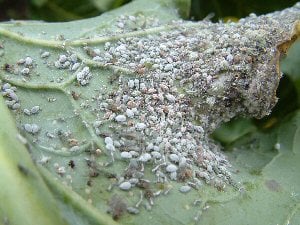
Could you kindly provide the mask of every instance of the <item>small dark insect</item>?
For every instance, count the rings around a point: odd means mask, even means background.
[[[69,138],[71,139],[68,139],[68,142],[71,147],[79,145],[78,144],[78,140],[73,138]]]
[[[3,66],[3,70],[8,71],[6,72],[11,72],[12,68],[12,66],[7,63],[6,62]]]
[[[178,181],[183,182],[184,182],[192,177],[192,170],[188,168],[184,167],[180,167],[178,171]]]
[[[119,79],[120,75],[121,74],[115,73],[117,74],[114,74],[108,78],[109,80],[109,84],[111,84],[112,85],[115,81]]]
[[[117,175],[113,173],[109,172],[104,172],[106,178],[110,179],[117,178]]]
[[[95,169],[91,168],[89,173],[89,177],[95,177],[99,176],[99,172]]]
[[[75,167],[75,162],[72,160],[70,160],[68,164],[73,170]]]
[[[136,69],[135,72],[140,75],[141,75],[145,74],[146,70],[146,68],[144,67],[140,67]]]
[[[145,188],[144,196],[146,199],[150,199],[153,198],[154,195],[152,191],[150,190],[152,189],[147,188],[146,190]]]
[[[16,165],[18,166],[18,170],[23,174],[26,176],[27,176],[31,173],[30,172],[27,168],[20,164]]]
[[[79,99],[81,94],[79,94],[74,91],[72,91],[71,94],[74,100],[78,100]]]
[[[97,55],[93,49],[88,47],[86,48],[85,48],[87,55],[91,57],[95,57]]]
[[[87,185],[91,187],[92,185],[92,180],[89,179],[87,182]]]
[[[141,179],[140,179],[138,184],[136,185],[140,188],[145,189],[147,190],[150,189],[150,183],[145,180]]]
[[[118,196],[117,195],[113,195],[109,202],[109,207],[110,207],[108,211],[112,216],[113,219],[116,220],[117,220],[126,212],[127,206],[124,200]]]

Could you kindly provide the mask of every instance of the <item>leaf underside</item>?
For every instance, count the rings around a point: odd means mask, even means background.
[[[129,191],[121,191],[117,186],[107,190],[115,181],[112,174],[118,175],[128,164],[124,161],[117,159],[113,166],[99,168],[93,164],[102,165],[110,161],[110,156],[96,151],[105,149],[104,139],[97,136],[92,125],[96,116],[90,109],[98,103],[92,100],[98,94],[102,92],[106,94],[114,90],[116,86],[111,77],[119,70],[123,76],[133,77],[138,75],[121,67],[104,66],[89,59],[83,51],[84,38],[97,36],[95,46],[103,49],[106,42],[116,43],[122,37],[126,38],[126,33],[115,33],[122,22],[119,15],[132,15],[145,21],[149,18],[158,18],[162,25],[178,18],[177,4],[167,1],[137,1],[96,18],[66,23],[14,22],[0,25],[0,33],[0,64],[3,68],[0,73],[2,84],[7,82],[17,87],[16,91],[21,107],[12,112],[18,129],[29,141],[28,149],[34,161],[44,168],[37,167],[48,185],[57,202],[61,215],[70,224],[102,224],[108,218],[106,214],[113,196],[116,195],[129,206],[134,206],[140,199],[140,189],[134,188]],[[245,132],[243,138],[233,135],[229,139],[231,151],[225,152],[235,171],[234,180],[241,182],[241,190],[228,187],[223,191],[204,184],[198,189],[185,194],[178,191],[182,183],[173,182],[167,187],[150,186],[155,191],[160,189],[164,192],[170,187],[170,192],[155,198],[153,207],[144,199],[137,215],[126,213],[119,217],[120,224],[263,224],[300,224],[300,180],[298,176],[300,156],[299,144],[300,136],[300,112],[296,112],[284,121],[281,125],[267,133],[257,131],[251,126],[244,130],[245,123],[237,124],[236,128]],[[76,75],[68,70],[56,68],[53,64],[61,54],[72,54],[76,55],[79,61],[89,65],[93,76],[88,86],[81,86],[76,80]],[[28,56],[32,57],[34,67],[29,76],[19,74],[13,75],[7,72],[12,66],[24,69],[17,61]],[[37,124],[40,129],[37,134],[30,134],[24,130],[24,124]],[[39,105],[39,112],[28,116],[22,110],[31,108]],[[5,206],[1,204],[0,218],[4,221],[5,216]],[[81,146],[75,151],[70,151],[74,141]],[[145,174],[152,176],[150,169],[146,167]],[[49,52],[49,57],[40,57],[44,52]],[[1,127],[1,132],[6,129],[15,131],[9,127]],[[184,4],[181,4],[181,14],[185,12]],[[105,124],[101,130],[108,129]],[[14,145],[9,139],[9,144]],[[63,187],[60,183],[69,187]],[[84,68],[80,65],[79,70]],[[141,32],[141,36],[146,34]]]

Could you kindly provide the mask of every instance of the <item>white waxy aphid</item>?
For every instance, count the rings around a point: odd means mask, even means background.
[[[115,117],[116,122],[125,122],[126,120],[126,116],[124,115],[119,115]]]
[[[77,55],[75,54],[71,54],[73,55],[69,55],[71,56],[69,57],[71,61],[71,62],[76,63],[78,58],[77,59]]]
[[[177,166],[173,164],[169,164],[166,168],[166,171],[170,173],[175,172],[177,171],[178,167]]]
[[[144,162],[149,162],[147,161],[151,160],[152,157],[151,156],[149,153],[145,153],[143,154],[139,157],[139,161]]]
[[[5,90],[11,88],[11,85],[9,83],[5,83],[4,85],[3,83],[2,89]]]
[[[127,17],[130,19],[128,20],[135,21],[136,21],[136,17],[131,15]]]
[[[138,157],[139,155],[139,153],[135,151],[131,150],[133,151],[129,151],[129,152],[132,156],[133,157]]]
[[[180,192],[185,193],[189,192],[191,189],[191,187],[187,185],[183,185],[185,186],[181,186],[179,189]]]
[[[112,152],[115,151],[115,148],[113,144],[111,143],[107,144],[105,145],[107,146],[105,146],[107,150]]]
[[[30,71],[29,68],[24,68],[21,70],[21,74],[24,75],[28,75]]]
[[[131,178],[128,180],[132,185],[136,185],[139,181],[139,179],[137,178]]]
[[[281,146],[280,143],[276,143],[274,146],[274,147],[276,150],[280,150]]]
[[[11,100],[6,100],[5,103],[9,108],[13,106],[16,102],[15,100],[9,101]]]
[[[114,146],[118,148],[119,147],[121,147],[121,143],[120,142],[115,140],[114,143],[113,141]]]
[[[25,60],[25,65],[30,66],[32,65],[33,61],[31,57],[26,57]]]
[[[59,61],[55,61],[54,66],[59,69],[63,67],[62,66],[60,62]]]
[[[233,55],[229,54],[226,56],[226,60],[229,62],[232,62],[234,58]]]
[[[153,151],[159,151],[160,150],[159,146],[155,145],[153,147]]]
[[[139,130],[143,130],[148,126],[144,123],[137,123],[135,126],[136,129]]]
[[[59,167],[57,169],[57,173],[61,175],[65,174],[66,172],[66,170],[64,166]]]
[[[19,100],[17,95],[12,91],[10,92],[9,93],[9,97],[13,100],[18,101]]]
[[[28,109],[26,108],[23,110],[24,114],[29,115],[27,116],[31,115],[31,111]]]
[[[67,61],[67,56],[65,55],[60,55],[58,61],[61,63],[63,63]]]
[[[134,117],[134,113],[131,109],[127,109],[126,112],[126,116],[129,118],[133,118]]]
[[[129,152],[123,151],[125,152],[121,152],[120,156],[122,157],[120,158],[127,159],[131,159],[132,157],[131,153]]]
[[[27,131],[29,133],[35,134],[36,133],[40,130],[39,126],[36,124],[24,124],[24,128],[26,132]]]
[[[140,83],[139,79],[135,79],[134,81],[135,87],[137,87],[138,88]]]
[[[102,121],[96,120],[93,124],[94,127],[97,128],[101,126],[102,125]]]
[[[37,133],[40,129],[38,125],[37,124],[33,124],[31,125],[32,129],[32,133],[34,134]]]
[[[130,88],[134,88],[135,84],[134,80],[129,80],[128,83],[128,87]]]
[[[210,180],[210,178],[208,174],[209,173],[207,173],[203,171],[199,172],[198,173],[199,177],[204,178],[206,180]]]
[[[40,111],[40,107],[37,105],[38,106],[33,106],[30,111],[31,113],[32,114],[36,114]]]
[[[124,23],[120,22],[116,25],[120,28],[124,28]]]
[[[169,102],[174,103],[176,100],[175,96],[171,94],[168,94],[165,96]]]
[[[97,48],[93,50],[96,55],[100,55],[101,54],[101,50]]]
[[[71,70],[73,71],[77,70],[80,66],[80,63],[76,63],[72,65]]]
[[[173,153],[169,155],[169,158],[171,161],[176,163],[179,162],[179,156],[176,154]]]
[[[76,145],[74,146],[73,146],[68,150],[71,152],[78,152],[80,149],[80,147]]]
[[[88,84],[90,79],[92,76],[90,72],[89,66],[88,68],[87,66],[85,67],[80,71],[77,73],[76,77],[78,82],[83,86],[87,85]]]
[[[110,137],[105,137],[104,142],[105,140],[105,144],[112,144],[113,146],[113,139]]]
[[[211,173],[213,172],[213,169],[211,165],[209,164],[208,164],[206,169],[207,169],[208,172]]]
[[[140,212],[138,208],[134,207],[127,207],[127,211],[128,213],[136,215],[137,214]]]
[[[170,175],[170,179],[176,181],[177,179],[177,172],[175,171],[176,172],[171,172]]]
[[[194,126],[194,130],[199,133],[204,133],[204,131],[202,127],[200,126]]]
[[[20,103],[16,103],[12,105],[12,109],[15,110],[20,108]]]
[[[65,61],[67,62],[63,63],[62,67],[64,68],[68,68],[71,64],[69,61]]]
[[[46,51],[44,52],[42,52],[41,57],[42,58],[46,58],[50,56],[50,53]]]
[[[147,147],[146,148],[147,151],[153,150],[154,145],[152,144],[154,143],[149,143]]]
[[[145,84],[146,83],[140,83],[140,89],[141,91],[145,91],[147,88]]]
[[[132,186],[130,182],[126,181],[124,182],[122,182],[119,186],[119,187],[121,190],[125,190],[125,191],[130,189]]]
[[[43,155],[39,161],[37,162],[43,165],[49,162],[51,158],[52,157],[46,156]]]
[[[173,65],[171,64],[167,64],[164,68],[165,71],[167,72],[172,70],[173,69]]]
[[[151,153],[152,157],[156,159],[160,159],[161,157],[161,153],[160,153],[156,151],[152,151]]]
[[[186,166],[187,162],[187,159],[184,157],[180,157],[179,166],[180,167]]]
[[[24,64],[25,63],[25,59],[19,59],[17,63],[18,64]]]

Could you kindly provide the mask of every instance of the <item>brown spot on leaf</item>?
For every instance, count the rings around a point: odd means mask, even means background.
[[[269,190],[273,192],[277,192],[281,191],[282,187],[281,186],[277,181],[272,179],[273,180],[267,180],[265,181],[265,185],[268,189]]]

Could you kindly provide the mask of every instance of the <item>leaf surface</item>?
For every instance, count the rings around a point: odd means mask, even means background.
[[[93,109],[98,107],[98,97],[116,90],[116,81],[111,79],[117,72],[126,77],[136,76],[135,72],[119,66],[106,65],[94,61],[89,57],[93,52],[86,51],[81,47],[87,44],[102,50],[107,42],[117,43],[120,39],[134,36],[141,37],[168,30],[168,24],[173,20],[179,18],[178,12],[182,15],[186,15],[188,6],[184,1],[146,1],[140,0],[95,18],[66,23],[13,22],[0,25],[0,62],[2,66],[1,76],[2,84],[7,82],[17,87],[16,92],[21,106],[12,112],[18,128],[29,141],[31,157],[38,164],[43,164],[37,167],[55,198],[59,210],[69,224],[103,224],[108,218],[106,214],[113,196],[116,195],[129,206],[135,206],[141,198],[140,190],[136,188],[129,191],[121,191],[116,184],[116,178],[127,164],[117,156],[113,166],[103,166],[112,159],[105,151],[104,138],[97,135],[93,126],[99,116]],[[126,224],[258,224],[265,220],[270,224],[287,224],[287,221],[299,222],[299,200],[300,184],[297,176],[299,157],[299,114],[296,113],[281,126],[268,134],[257,132],[249,122],[234,126],[235,130],[230,137],[222,137],[225,143],[230,143],[235,148],[227,154],[236,172],[234,179],[242,182],[240,191],[228,186],[224,192],[204,184],[198,189],[185,194],[178,191],[182,184],[173,182],[168,186],[151,185],[151,189],[165,193],[154,199],[153,206],[144,198],[138,215],[123,214],[119,223]],[[92,75],[91,80],[87,86],[76,80],[78,74],[88,64]],[[62,55],[73,58],[72,65],[79,62],[79,67],[73,71],[62,66],[64,62]],[[123,32],[124,18],[119,15],[134,16],[138,20]],[[30,57],[33,61],[30,65],[30,73],[28,77],[25,69],[26,57]],[[100,133],[109,130],[109,123],[101,126]],[[274,149],[275,143],[281,143],[278,152]],[[145,174],[152,176],[150,169],[145,167]],[[41,198],[43,204],[48,204],[48,198]],[[39,128],[35,133],[32,127],[33,123]],[[40,109],[36,113],[31,113],[36,106]],[[155,18],[159,18],[159,22],[161,26],[157,26]],[[25,108],[30,111],[29,115],[24,112]],[[8,128],[13,133],[17,133],[13,128]],[[5,126],[1,128],[2,133],[6,130]],[[111,220],[107,224],[115,224]],[[25,59],[22,64],[19,59]],[[8,152],[5,147],[2,152]],[[55,62],[59,62],[56,67]]]

